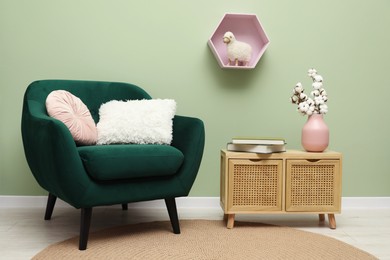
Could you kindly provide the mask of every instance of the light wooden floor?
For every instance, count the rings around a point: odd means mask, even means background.
[[[381,259],[390,259],[390,208],[379,208],[370,210],[358,209],[347,209],[336,216],[337,229],[333,230],[329,229],[327,223],[319,224],[317,215],[236,215],[236,221],[252,221],[287,226],[311,232],[318,233],[338,239],[368,252]],[[0,208],[0,259],[29,259],[37,253],[49,245],[78,235],[79,229],[79,210],[67,207],[56,207],[51,221],[43,221],[44,208],[36,207],[34,208]],[[113,207],[95,208],[93,212],[91,232],[109,227],[135,223],[168,220],[168,216],[164,208],[131,208],[127,211],[122,211],[120,205]],[[222,210],[215,208],[194,209],[188,208],[179,208],[179,218],[184,219],[223,219]]]

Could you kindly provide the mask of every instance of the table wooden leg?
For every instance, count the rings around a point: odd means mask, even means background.
[[[319,214],[319,220],[320,222],[324,222],[325,220],[325,214]]]
[[[227,227],[228,229],[232,229],[234,226],[234,224],[235,214],[228,214],[227,219]]]
[[[328,214],[329,227],[332,229],[336,229],[336,222],[334,214]]]

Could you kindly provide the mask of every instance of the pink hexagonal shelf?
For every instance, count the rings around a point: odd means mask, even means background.
[[[260,22],[255,14],[225,14],[221,21],[208,41],[208,44],[219,64],[221,68],[240,69],[252,69],[256,66],[269,44],[269,40]],[[223,40],[223,35],[229,31],[233,33],[237,41],[247,42],[252,48],[252,52],[251,59],[247,65],[229,65],[229,61],[227,55],[227,47]]]

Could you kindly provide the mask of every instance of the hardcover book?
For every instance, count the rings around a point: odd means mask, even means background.
[[[261,153],[268,153],[285,152],[286,148],[284,144],[282,145],[267,145],[247,144],[240,144],[228,143],[227,146],[227,150],[230,151],[242,152]]]
[[[232,139],[232,143],[235,144],[251,144],[270,145],[282,145],[286,144],[285,140],[284,138],[270,137],[235,137]]]

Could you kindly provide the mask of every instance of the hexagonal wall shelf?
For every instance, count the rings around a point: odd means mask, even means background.
[[[255,14],[225,14],[221,21],[208,41],[208,44],[219,64],[221,68],[238,69],[254,69],[269,44],[269,40],[260,22]],[[232,32],[237,40],[248,43],[252,48],[252,54],[250,62],[246,65],[241,65],[237,66],[228,64],[229,62],[227,55],[227,47],[223,40],[223,36],[228,31]]]

